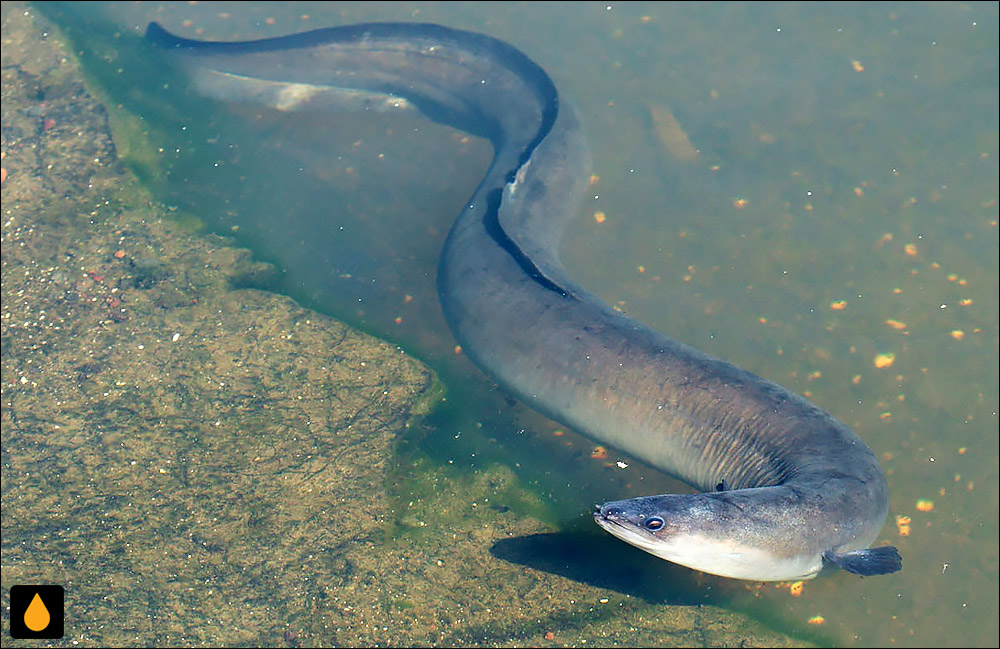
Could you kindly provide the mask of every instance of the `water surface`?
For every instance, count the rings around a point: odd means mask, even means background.
[[[997,12],[996,4],[741,4],[257,3],[139,4],[87,7],[96,20],[115,20],[123,33],[140,33],[151,18],[186,37],[239,40],[372,20],[420,20],[482,32],[512,43],[545,68],[583,116],[595,159],[591,196],[564,238],[563,261],[579,282],[653,327],[812,398],[854,429],[872,447],[887,472],[892,503],[882,538],[900,547],[903,572],[869,580],[833,573],[805,585],[804,592],[673,572],[656,558],[641,558],[643,576],[619,587],[654,601],[692,592],[794,634],[821,632],[824,643],[873,645],[996,645],[997,637]],[[437,305],[433,279],[442,238],[489,162],[488,144],[421,120],[388,120],[383,116],[313,116],[302,119],[236,106],[206,106],[202,112],[156,117],[173,147],[148,154],[148,170],[167,169],[170,176],[150,178],[165,201],[246,245],[283,272],[271,287],[397,344],[438,370],[449,387],[449,399],[420,443],[428,457],[473,473],[490,462],[507,463],[551,505],[548,522],[570,529],[587,524],[591,504],[678,486],[621,455],[591,458],[593,446],[506,399],[456,352]]]

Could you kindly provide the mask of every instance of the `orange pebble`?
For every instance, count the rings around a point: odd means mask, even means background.
[[[894,353],[888,352],[890,353],[877,354],[874,359],[874,366],[877,368],[886,368],[891,367],[894,362],[895,358]]]
[[[896,518],[897,529],[900,536],[909,536],[910,530],[911,519],[909,516],[901,515],[897,515]]]

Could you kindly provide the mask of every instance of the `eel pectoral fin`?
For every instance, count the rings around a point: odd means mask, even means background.
[[[881,546],[872,548],[839,553],[828,551],[823,554],[824,560],[837,566],[849,572],[863,576],[868,576],[893,573],[902,569],[902,560],[897,548],[893,546]]]

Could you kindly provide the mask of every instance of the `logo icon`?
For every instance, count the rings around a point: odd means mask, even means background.
[[[10,591],[10,636],[16,639],[60,639],[64,633],[64,587],[56,585],[13,585]]]

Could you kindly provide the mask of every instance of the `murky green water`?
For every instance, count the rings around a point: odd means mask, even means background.
[[[564,239],[563,261],[582,284],[664,332],[808,396],[856,430],[883,461],[893,498],[882,538],[897,544],[905,560],[903,573],[864,580],[843,574],[824,575],[795,598],[786,589],[697,576],[620,548],[643,569],[611,587],[651,601],[696,600],[739,610],[779,630],[839,645],[995,645],[997,640],[997,336],[998,246],[997,223],[997,9],[995,4],[536,4],[288,3],[139,5],[86,6],[95,21],[113,20],[126,35],[153,19],[186,36],[223,39],[252,38],[371,20],[420,20],[488,33],[518,46],[546,69],[584,116],[595,160],[592,196]],[[500,461],[545,502],[509,504],[571,530],[587,526],[591,504],[677,486],[650,472],[605,468],[606,458],[591,459],[591,446],[503,397],[459,356],[440,315],[433,283],[437,255],[448,227],[489,161],[489,147],[451,130],[418,122],[349,116],[294,121],[250,109],[178,102],[192,112],[171,115],[170,90],[153,78],[147,87],[108,91],[123,98],[138,90],[165,103],[147,110],[153,150],[128,152],[152,174],[166,167],[171,176],[149,178],[169,203],[242,241],[284,272],[270,287],[394,342],[433,366],[449,385],[448,403],[433,418],[417,455],[467,473]]]

